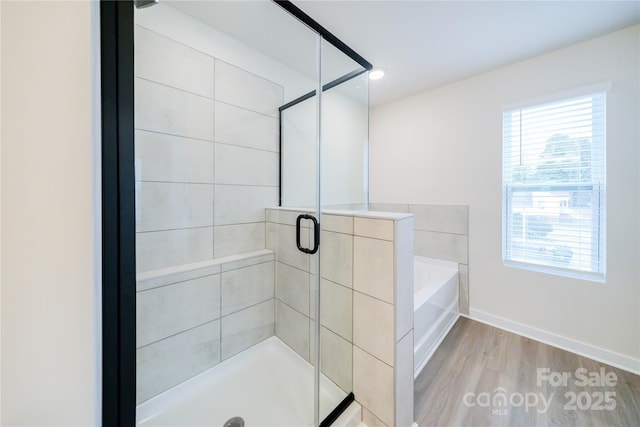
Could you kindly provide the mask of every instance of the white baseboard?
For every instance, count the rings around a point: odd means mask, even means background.
[[[470,309],[470,314],[462,316],[535,340],[610,365],[638,375],[640,375],[640,359],[635,358],[604,349],[599,347],[559,335],[507,319],[474,309]]]

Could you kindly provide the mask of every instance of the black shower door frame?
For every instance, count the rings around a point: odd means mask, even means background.
[[[100,7],[101,112],[102,226],[102,422],[102,426],[136,426],[136,282],[135,211],[134,134],[134,6],[132,1],[101,0]],[[371,64],[292,3],[285,0],[273,1],[315,31],[325,40],[344,53],[367,70],[373,68]],[[322,423],[328,425],[333,421],[328,419]]]

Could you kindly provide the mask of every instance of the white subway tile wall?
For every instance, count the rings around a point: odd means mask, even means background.
[[[357,346],[353,347],[353,391],[359,402],[370,411],[378,418],[388,426],[394,426],[394,368],[371,355]]]
[[[310,340],[309,331],[310,319],[281,301],[277,299],[276,304],[276,335],[284,342],[306,360],[310,361]]]
[[[267,222],[266,229],[266,248],[274,251],[276,255],[276,261],[299,269],[308,272],[310,271],[310,256],[299,251],[296,245],[295,217],[293,218],[290,226],[271,222]],[[309,241],[309,229],[302,229],[300,237],[301,243],[304,247],[308,247]]]
[[[135,100],[137,207],[138,257],[137,270],[141,272],[199,261],[205,259],[258,250],[265,247],[264,208],[278,205],[278,107],[284,103],[284,88],[253,73],[219,60],[150,30],[136,26]],[[204,239],[192,233],[168,233],[197,227],[207,228]],[[144,233],[164,233],[157,237],[140,237]],[[180,253],[176,254],[170,247],[177,245]],[[210,250],[203,250],[203,245],[210,245]],[[236,238],[228,237],[239,232]]]
[[[414,301],[414,287],[413,283],[414,279],[414,243],[413,218],[396,221],[395,226],[395,233],[396,241],[404,243],[395,245],[396,282],[395,287],[395,328],[396,326],[395,336],[399,338],[405,336],[413,327]]]
[[[415,230],[415,251],[416,255],[456,262],[463,264],[468,264],[467,236],[458,234],[435,232],[419,230]]]
[[[414,371],[412,365],[405,363],[399,363],[395,365],[395,426],[412,426],[414,419]],[[414,349],[413,329],[398,341],[396,348],[396,356],[398,360],[409,360],[413,361]]]
[[[321,242],[323,250],[321,286],[321,315],[321,338],[322,342],[321,351],[321,372],[346,392],[352,392],[352,307],[353,291],[351,287],[353,272],[352,258],[353,254],[353,217],[324,214],[321,221],[323,230],[331,229],[336,231],[322,231]],[[295,241],[295,223],[298,215],[307,212],[282,209],[267,209],[267,247],[276,253],[276,335],[310,363],[315,364],[313,335],[315,327],[315,266],[310,255],[306,255],[297,249]],[[301,241],[303,246],[308,247],[311,233],[307,223],[303,222]]]
[[[283,104],[283,88],[257,75],[219,60],[155,32],[135,26],[135,132],[137,284],[137,402],[142,402],[275,334],[275,268],[273,251],[265,251],[265,208],[278,205],[278,107]]]
[[[222,361],[274,335],[274,298],[267,301],[257,304],[223,317],[221,321],[221,345]]]
[[[216,142],[227,144],[274,152],[279,152],[279,122],[277,118],[240,107],[222,102],[216,101],[215,106],[215,136]]]
[[[194,228],[212,226],[213,206],[213,195],[210,184],[172,183],[146,182],[141,182],[140,201],[142,207],[138,215],[139,219],[136,223],[136,232],[159,231]]]
[[[353,346],[351,342],[336,334],[326,328],[322,327],[320,340],[321,344],[320,364],[321,370],[324,374],[338,385],[342,390],[351,390],[353,382],[353,358],[352,354],[353,350]]]
[[[136,372],[137,378],[136,397],[138,404],[192,377],[220,362],[220,320],[216,320],[137,349]]]
[[[216,100],[241,107],[250,110],[277,118],[278,116],[278,109],[283,103],[283,88],[279,85],[223,61],[216,59],[215,64],[215,94]]]
[[[413,415],[413,216],[391,214],[375,215],[354,213],[348,214],[332,214],[323,214],[321,239],[322,255],[320,293],[321,309],[320,318],[320,362],[321,372],[346,392],[353,391],[371,420],[377,420],[378,425],[399,426]],[[304,358],[314,364],[315,294],[314,264],[308,256],[298,252],[294,242],[294,225],[297,215],[304,212],[285,209],[267,209],[267,247],[276,252],[276,335]],[[303,229],[304,246],[308,243],[310,230]],[[408,366],[404,372],[400,366]]]
[[[135,158],[141,173],[139,179],[145,182],[164,182],[214,184],[213,154],[213,144],[208,141],[193,139],[141,130],[135,130]]]
[[[269,261],[251,266],[225,272],[221,283],[221,300],[222,316],[228,315],[274,298],[274,265],[273,261]]]
[[[215,206],[214,215],[214,222],[216,226],[237,224],[244,223],[256,223],[265,221],[265,207],[270,206],[277,202],[278,194],[278,187],[273,187],[234,185],[214,185],[214,201],[212,206]]]
[[[142,402],[275,334],[304,358],[314,363],[315,276],[317,268],[311,257],[300,252],[295,245],[295,218],[299,212],[267,208],[278,205],[278,107],[284,103],[282,86],[141,27],[136,27],[136,230],[138,282],[138,402]],[[371,419],[389,426],[402,425],[413,416],[408,382],[413,370],[402,371],[402,366],[412,367],[413,319],[402,314],[413,306],[412,275],[398,270],[412,270],[414,220],[410,218],[346,214],[324,214],[322,223],[321,308],[321,371],[346,392],[354,391]],[[432,252],[431,239],[445,247],[446,256],[466,264],[466,213],[405,205],[387,205],[389,212],[414,212],[420,232],[453,235],[415,237],[416,251]],[[302,229],[302,244],[308,247],[312,238],[308,222]]]
[[[372,413],[370,411],[363,407],[362,410],[362,422],[368,427],[389,427],[385,424],[378,418]]]
[[[213,84],[214,58],[199,51],[152,31],[140,26],[135,26],[135,76],[162,83],[166,85],[209,98],[214,97]]]
[[[139,274],[137,300],[137,345],[138,349],[137,396],[138,404],[207,369],[249,347],[275,334],[274,291],[274,255],[272,251],[261,250],[245,254],[216,259],[205,266],[203,262],[193,264],[191,271],[186,267],[164,269],[164,275],[156,277],[149,274]],[[183,363],[190,365],[182,368],[175,366]],[[172,346],[183,346],[179,350]]]
[[[459,267],[460,294],[460,302],[459,300],[460,311],[465,314],[469,314],[469,276],[468,265],[460,264]]]
[[[415,229],[421,230],[464,235],[468,233],[468,206],[440,205],[419,205],[411,204],[409,207],[409,212],[414,214],[415,222]]]
[[[349,288],[352,288],[353,264],[353,236],[350,234],[345,234],[326,231],[322,231],[320,240],[322,244],[321,277],[322,277]]]
[[[257,223],[237,224],[223,225],[214,227],[214,248],[213,252],[216,257],[221,257],[236,254],[254,251],[265,248],[265,222],[255,222]]]
[[[217,274],[138,292],[136,301],[137,325],[136,339],[138,347],[142,347],[176,334],[220,318],[220,275]]]
[[[179,265],[193,263],[213,258],[213,227],[203,227],[201,228],[189,228],[163,231],[143,232],[136,233],[136,265],[139,273]]]
[[[306,271],[288,265],[281,262],[276,262],[275,270],[275,295],[278,300],[298,311],[305,316],[310,316],[310,274]]]
[[[325,279],[321,279],[321,315],[320,317],[322,325],[350,342],[353,342],[353,331],[354,327],[353,322],[353,290]]]
[[[394,324],[394,307],[393,305],[370,296],[359,292],[354,292],[353,311],[354,325],[353,330],[354,340],[354,344],[389,365],[394,366],[395,337]]]
[[[358,236],[368,237],[392,241],[394,240],[394,222],[392,221],[368,218],[355,218],[354,225],[354,234]]]
[[[220,143],[215,143],[215,181],[217,184],[240,185],[248,185],[278,187],[279,183],[278,167],[279,157],[277,153],[273,152]]]
[[[135,128],[138,129],[208,141],[213,141],[213,132],[214,128],[212,120],[214,111],[214,100],[168,86],[164,84],[136,77],[135,82]]]
[[[389,283],[394,283],[394,241],[390,241],[354,236],[354,290],[370,295],[388,303],[393,304],[394,300],[394,287],[389,285]]]

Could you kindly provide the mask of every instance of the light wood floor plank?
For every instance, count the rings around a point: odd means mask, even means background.
[[[415,418],[421,427],[440,427],[459,426],[463,427],[562,426],[589,427],[640,427],[640,376],[607,365],[512,333],[461,317],[415,381]],[[613,386],[579,386],[575,373],[577,368],[585,368],[587,373],[614,372],[618,382]],[[570,373],[566,383],[555,386],[548,381],[538,385],[538,368],[548,368],[551,375]],[[608,410],[605,402],[601,402],[601,409],[594,405],[608,392],[615,401],[616,409]],[[494,397],[502,392],[508,398],[506,406],[500,406]],[[521,405],[517,395],[521,395],[526,402]],[[575,399],[575,409],[567,405]],[[549,402],[546,408],[543,399]]]

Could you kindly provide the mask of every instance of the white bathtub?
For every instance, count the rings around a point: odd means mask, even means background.
[[[459,317],[458,288],[458,263],[415,256],[414,261],[414,378],[418,375],[456,321]]]

